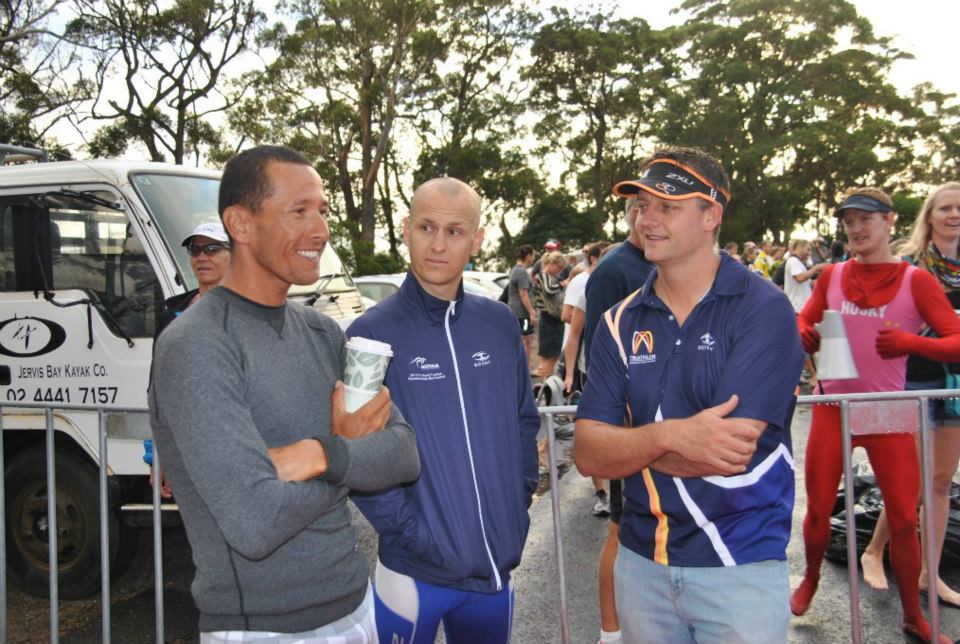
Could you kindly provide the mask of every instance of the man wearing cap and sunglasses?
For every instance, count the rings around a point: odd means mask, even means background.
[[[158,334],[174,319],[183,313],[187,308],[220,282],[228,266],[230,257],[230,248],[229,239],[221,223],[217,222],[200,223],[183,241],[182,245],[188,252],[191,269],[198,282],[199,287],[167,299],[158,326]]]
[[[220,222],[206,222],[198,225],[191,234],[184,238],[182,246],[186,248],[190,259],[191,269],[198,282],[198,288],[171,297],[165,300],[163,308],[159,315],[155,340],[170,323],[221,281],[229,263],[229,238]],[[144,443],[144,462],[151,466],[150,482],[153,484],[155,477],[153,469],[153,439],[146,439]],[[167,499],[173,495],[161,471],[161,495]]]
[[[728,178],[716,159],[697,149],[672,147],[658,150],[644,166],[640,179],[618,183],[613,193],[638,200],[636,224],[647,257],[656,266],[644,285],[605,313],[591,347],[588,382],[577,414],[575,450],[576,463],[583,474],[626,479],[615,575],[616,605],[625,642],[786,642],[790,616],[786,547],[790,534],[794,480],[789,431],[803,356],[792,309],[781,291],[717,249],[716,238],[730,195]],[[765,310],[762,321],[752,312]]]

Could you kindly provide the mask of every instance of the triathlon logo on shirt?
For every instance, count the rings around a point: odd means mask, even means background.
[[[491,361],[491,357],[489,353],[481,350],[474,353],[472,357],[474,361],[473,366],[478,367],[489,365]]]
[[[654,349],[654,340],[652,331],[645,330],[643,331],[635,331],[631,342],[632,354],[629,360],[630,364],[637,364],[654,363],[657,356],[653,353]],[[640,352],[643,348],[643,353]]]
[[[654,350],[654,344],[652,331],[646,330],[644,331],[635,331],[633,336],[632,345],[632,351],[634,355],[638,354],[641,347],[642,346],[646,348],[646,353],[652,354]]]

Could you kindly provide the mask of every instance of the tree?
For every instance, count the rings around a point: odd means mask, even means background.
[[[564,9],[553,9],[553,21],[543,25],[534,38],[531,50],[533,60],[522,73],[533,83],[531,103],[540,117],[535,131],[543,142],[541,153],[562,152],[582,194],[587,195],[594,213],[613,213],[615,209],[606,207],[611,200],[610,189],[614,183],[625,176],[625,169],[635,166],[640,144],[651,132],[648,113],[663,95],[663,85],[673,70],[667,42],[642,19],[610,20],[605,12],[593,15],[573,14]]]
[[[527,210],[543,193],[542,179],[530,166],[526,152],[519,147],[529,134],[519,123],[527,106],[520,80],[511,74],[515,60],[539,18],[511,0],[456,0],[445,4],[438,21],[438,35],[445,48],[444,72],[425,78],[406,108],[412,128],[421,145],[414,176],[415,185],[438,176],[454,176],[473,186],[482,197],[487,221],[498,226],[509,247],[511,235],[508,224],[510,216]]]
[[[18,0],[0,2],[0,141],[26,144],[44,145],[43,140],[49,132],[75,105],[89,96],[91,87],[70,72],[78,60],[76,47],[61,34],[51,29],[50,23],[63,10],[64,0]]]
[[[557,239],[566,247],[580,248],[586,242],[596,241],[597,215],[592,209],[584,213],[578,210],[574,196],[562,190],[558,190],[548,194],[531,208],[522,229],[512,240],[512,246],[505,246],[502,239],[500,254],[505,257],[513,257],[517,248],[523,244],[529,244],[536,249],[542,248],[548,239]]]
[[[317,161],[319,172],[339,196],[336,210],[341,211],[354,239],[354,254],[372,254],[377,218],[377,183],[392,143],[399,105],[410,96],[422,76],[430,74],[443,51],[434,29],[437,7],[435,0],[297,0],[286,5],[288,16],[295,23],[291,31],[281,22],[270,29],[263,38],[263,44],[276,50],[277,58],[261,73],[255,75],[256,93],[231,120],[237,130],[255,141],[272,140],[289,144]]]
[[[248,47],[264,19],[253,0],[174,0],[168,3],[157,0],[76,0],[79,16],[70,26],[71,36],[88,42],[94,57],[93,82],[98,89],[87,118],[111,122],[100,129],[88,144],[94,156],[116,156],[135,143],[143,145],[152,160],[183,163],[188,154],[199,156],[201,147],[220,144],[219,133],[210,123],[211,116],[229,109],[238,99],[237,93],[229,96],[222,91],[224,73]]]
[[[831,0],[687,0],[681,7],[693,13],[693,19],[672,31],[678,47],[688,53],[687,72],[657,118],[662,142],[701,147],[717,155],[731,177],[732,199],[725,218],[723,237],[730,239],[758,238],[768,231],[789,233],[795,221],[807,220],[811,213],[829,212],[843,188],[853,185],[892,183],[911,144],[898,124],[915,110],[886,80],[892,62],[909,55],[892,48],[888,39],[875,36],[870,25],[849,2]]]
[[[918,107],[918,114],[913,124],[912,135],[918,149],[910,158],[901,160],[904,166],[910,166],[904,177],[904,187],[912,187],[918,183],[933,186],[960,179],[960,102],[955,95],[938,91],[928,82],[914,88],[913,104]]]

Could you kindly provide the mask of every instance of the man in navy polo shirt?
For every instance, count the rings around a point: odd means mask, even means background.
[[[617,609],[625,642],[786,642],[790,616],[787,555],[795,482],[789,430],[803,355],[791,306],[780,290],[716,249],[717,234],[729,197],[729,180],[718,162],[699,149],[667,148],[657,151],[645,165],[640,179],[616,185],[614,194],[637,198],[637,225],[647,258],[657,266],[642,288],[605,313],[590,350],[589,376],[576,423],[575,457],[583,474],[626,479],[615,579]],[[625,413],[632,427],[621,426]]]
[[[590,346],[601,318],[607,310],[642,286],[654,267],[645,257],[639,232],[634,225],[637,214],[635,197],[627,197],[624,208],[624,219],[629,235],[623,242],[603,256],[588,280],[585,291],[586,301],[584,328],[585,363],[588,375],[590,370]],[[609,487],[610,521],[607,538],[601,552],[598,575],[601,622],[600,642],[604,644],[616,644],[622,640],[615,608],[613,569],[619,537],[619,525],[622,512],[622,480],[610,479]]]

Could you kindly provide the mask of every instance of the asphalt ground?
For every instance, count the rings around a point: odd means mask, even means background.
[[[607,532],[607,520],[592,516],[592,483],[571,468],[559,483],[571,642],[589,644],[598,640],[599,628],[596,588],[596,562]],[[557,570],[550,491],[537,497],[531,508],[531,528],[522,563],[513,576],[517,597],[512,641],[521,644],[560,641]],[[114,643],[154,642],[154,614],[152,532],[143,529],[136,559],[131,569],[112,585],[112,636]],[[847,568],[825,561],[819,592],[808,614],[791,622],[790,643],[851,642]],[[192,574],[189,548],[182,528],[164,528],[164,555],[165,640],[171,642],[197,642],[197,613],[188,590]],[[901,614],[898,597],[891,577],[891,591],[877,592],[861,584],[862,642],[898,643],[911,641],[900,633]],[[7,642],[49,642],[48,601],[30,596],[9,585]],[[788,548],[792,587],[799,583],[804,565],[801,529],[805,500],[803,481],[804,447],[809,427],[809,409],[800,406],[795,414],[793,426],[797,480],[797,489],[792,538]],[[99,596],[86,600],[60,602],[60,641],[68,643],[100,642],[101,633]],[[373,569],[377,537],[358,513],[359,546]],[[942,630],[953,637],[960,635],[960,609],[941,607]],[[947,582],[960,587],[960,570],[943,570]],[[858,449],[855,460],[864,458]]]

